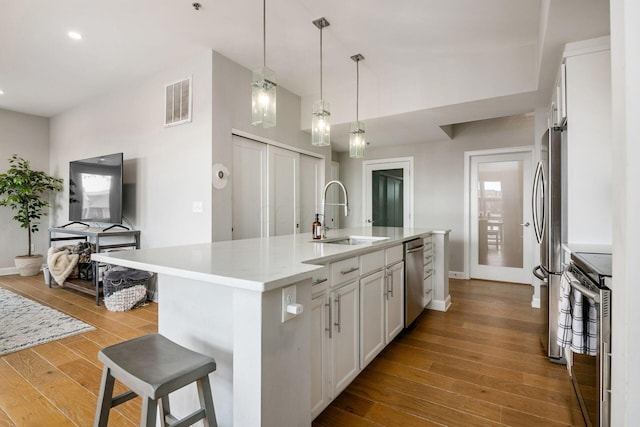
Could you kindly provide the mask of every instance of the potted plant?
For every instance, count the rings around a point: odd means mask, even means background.
[[[31,276],[36,274],[40,271],[43,255],[32,255],[32,234],[38,231],[40,217],[46,214],[45,209],[49,207],[48,194],[62,190],[62,179],[52,177],[44,172],[31,169],[29,162],[14,154],[9,160],[9,169],[4,173],[0,174],[0,206],[7,206],[18,213],[12,218],[19,223],[21,228],[27,229],[28,237],[28,254],[15,257],[15,264],[21,276]]]

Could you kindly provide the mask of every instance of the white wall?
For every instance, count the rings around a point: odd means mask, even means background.
[[[251,71],[214,52],[213,57],[213,137],[212,164],[221,163],[231,170],[232,164],[232,151],[231,131],[235,129],[305,150],[325,155],[325,181],[329,174],[331,155],[330,147],[317,148],[311,145],[311,134],[300,131],[300,97],[282,87],[277,88],[277,126],[267,129],[251,126]],[[213,228],[212,241],[231,240],[232,208],[231,198],[233,185],[231,181],[223,190],[212,189],[213,213],[212,211]],[[309,219],[309,224],[301,224],[301,230],[309,229],[312,219]],[[307,119],[311,121],[311,110]]]
[[[37,170],[49,171],[49,119],[0,109],[0,172],[5,172],[9,167],[8,160],[14,153],[31,162],[31,167]],[[28,253],[28,237],[26,229],[20,228],[19,224],[11,219],[16,213],[9,208],[4,206],[0,210],[0,273],[15,274],[13,257]],[[33,236],[36,253],[46,255],[48,218],[43,216],[40,231]]]
[[[415,227],[422,227],[440,229],[451,229],[450,242],[450,270],[455,271],[464,271],[464,151],[534,145],[534,115],[524,115],[454,125],[454,140],[420,144],[404,145],[376,148],[367,147],[364,160],[413,156],[415,172]],[[340,153],[340,175],[349,192],[350,215],[342,220],[346,227],[363,225],[362,194],[362,159],[350,159],[348,153]]]
[[[68,180],[68,163],[72,160],[123,151],[125,160],[125,217],[142,231],[142,247],[156,247],[231,239],[232,195],[233,182],[229,182],[225,189],[217,190],[212,187],[212,165],[220,163],[232,170],[232,128],[257,136],[324,155],[327,159],[325,176],[329,176],[331,152],[327,146],[321,149],[311,146],[310,134],[300,131],[300,98],[282,87],[278,87],[278,122],[276,128],[262,129],[251,125],[251,71],[212,51],[208,51],[182,62],[174,68],[163,70],[131,87],[86,103],[53,118],[51,122],[51,172]],[[193,75],[193,123],[167,128],[163,127],[164,85],[188,75]],[[65,182],[65,190],[51,223],[57,225],[66,223],[68,218],[66,195],[68,182]],[[193,201],[202,201],[205,208],[202,214],[191,213]]]
[[[161,71],[140,81],[135,85],[86,103],[51,119],[50,148],[50,172],[65,179],[65,191],[59,198],[60,207],[54,212],[51,223],[58,226],[68,221],[68,161],[118,152],[124,152],[125,217],[141,232],[142,247],[154,247],[211,241],[211,192],[212,84],[211,78],[212,52],[207,51],[182,61],[175,67]],[[164,128],[164,85],[183,78],[192,75],[193,93],[192,123]],[[204,213],[192,213],[193,201],[202,201],[205,208]]]
[[[640,3],[636,0],[611,0],[612,111],[613,147],[613,259],[612,312],[612,426],[640,426],[640,366],[638,359],[640,352],[640,310],[640,287],[638,282],[640,277],[640,249],[638,245],[640,238],[640,172],[638,165],[640,158],[640,129],[637,124],[640,111],[640,28],[637,23],[640,19]]]

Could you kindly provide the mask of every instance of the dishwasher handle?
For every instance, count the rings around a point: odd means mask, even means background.
[[[423,251],[424,247],[424,245],[421,245],[421,246],[411,249],[407,250],[406,253],[409,254],[420,251]]]

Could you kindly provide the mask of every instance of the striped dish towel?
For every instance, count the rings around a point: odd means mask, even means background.
[[[571,290],[571,279],[568,272],[562,273],[560,284],[561,297],[559,307],[559,318],[557,332],[557,344],[563,348],[569,346],[572,342],[572,317],[570,296]]]
[[[572,324],[572,333],[571,350],[575,353],[586,354],[586,340],[584,316],[583,296],[575,287],[572,292],[573,303],[572,308],[573,317]]]

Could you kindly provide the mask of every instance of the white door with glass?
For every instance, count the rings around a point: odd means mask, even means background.
[[[531,283],[531,272],[533,264],[533,241],[531,219],[532,153],[530,148],[501,154],[479,154],[470,156],[469,226],[470,234],[469,256],[470,278],[523,283]]]

